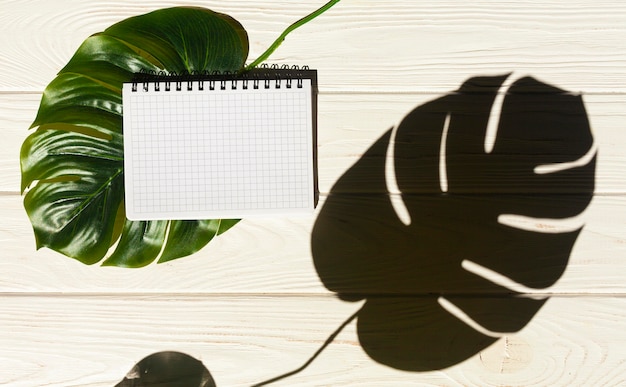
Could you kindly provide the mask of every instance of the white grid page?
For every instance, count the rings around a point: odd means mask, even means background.
[[[252,81],[244,90],[242,80],[228,81],[224,90],[217,81],[214,90],[208,89],[209,82],[204,82],[204,90],[199,90],[197,81],[192,82],[193,90],[187,90],[187,82],[182,82],[183,90],[175,90],[176,82],[171,82],[171,91],[165,91],[165,82],[160,83],[159,91],[155,91],[155,83],[148,83],[148,92],[139,84],[136,91],[132,91],[132,84],[123,84],[125,195],[127,217],[132,220],[229,218],[308,211],[314,210],[314,196],[312,88],[310,79],[303,79],[301,88],[294,82],[291,88],[277,86],[273,80],[267,89],[262,81],[258,89],[252,88]],[[231,88],[232,82],[237,82],[236,89]]]

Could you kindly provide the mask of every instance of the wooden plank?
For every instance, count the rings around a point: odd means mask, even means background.
[[[469,75],[507,73],[513,71],[535,75],[574,91],[601,92],[623,92],[626,80],[626,5],[618,0],[600,1],[581,0],[570,2],[566,8],[559,2],[520,2],[513,4],[485,0],[470,2],[448,0],[434,4],[395,0],[372,4],[366,1],[344,1],[319,19],[291,35],[270,59],[274,63],[307,64],[318,69],[323,91],[420,91],[443,92],[453,89]],[[125,18],[168,6],[181,5],[202,6],[232,15],[244,25],[250,35],[250,59],[255,58],[291,23],[307,14],[325,1],[291,1],[286,3],[247,1],[181,1],[132,3],[104,0],[90,2],[50,0],[6,1],[0,21],[10,33],[0,38],[0,64],[3,70],[0,76],[0,91],[41,91],[64,65],[85,38]]]
[[[356,163],[372,144],[406,116],[414,109],[440,97],[434,94],[392,94],[388,95],[366,94],[323,94],[319,96],[318,151],[320,192],[327,193],[346,170]],[[624,138],[622,125],[626,120],[626,95],[583,95],[598,153],[595,193],[612,194],[626,192],[626,158],[623,151]],[[36,115],[40,96],[36,94],[0,94],[0,127],[5,128],[2,149],[0,153],[0,192],[18,192],[20,184],[19,151],[24,140],[30,133],[27,129]],[[366,171],[365,175],[358,175],[358,181],[371,192],[381,192],[377,188],[379,178]],[[435,165],[439,160],[433,156],[430,161]],[[513,171],[509,179],[516,180]],[[392,185],[385,188],[395,192]],[[473,186],[471,179],[466,185]]]
[[[565,386],[626,385],[626,336],[622,333],[626,308],[625,265],[626,189],[623,124],[626,116],[626,4],[617,0],[558,2],[443,1],[435,4],[394,0],[374,4],[365,0],[343,1],[322,17],[291,35],[269,60],[274,63],[307,64],[319,70],[321,90],[319,109],[319,174],[322,197],[315,215],[298,218],[245,220],[192,257],[139,270],[86,266],[45,249],[36,252],[34,238],[19,195],[19,150],[37,110],[42,91],[86,37],[122,19],[158,8],[177,5],[203,6],[227,13],[240,20],[250,34],[250,59],[257,57],[284,28],[325,1],[157,1],[5,0],[0,22],[10,32],[0,37],[0,127],[4,128],[0,163],[0,384],[15,386],[114,386],[138,360],[157,351],[176,350],[195,356],[207,366],[219,385],[246,386],[280,376],[303,365],[367,298],[370,313],[359,315],[360,333],[351,321],[306,369],[274,385],[471,386],[535,385]],[[483,237],[499,227],[492,219],[476,222],[490,205],[497,210],[507,200],[505,195],[463,201],[455,211],[431,212],[440,203],[428,194],[417,198],[432,214],[430,221],[413,213],[412,230],[402,223],[398,186],[376,187],[383,180],[365,167],[338,201],[327,195],[341,176],[363,157],[372,144],[415,108],[456,89],[470,77],[513,72],[513,77],[526,74],[573,92],[582,92],[598,151],[595,196],[585,213],[566,203],[585,203],[579,187],[557,204],[542,205],[533,217],[507,217],[510,225],[550,239],[586,225],[575,242],[564,273],[555,285],[544,287],[554,273],[565,267],[549,262],[554,252],[529,243],[523,260],[510,258],[527,246],[503,243],[494,237],[468,239],[469,231]],[[388,264],[379,273],[364,265],[342,266],[336,252],[355,236],[364,246],[346,245],[383,254],[410,253],[422,237],[432,252],[418,267],[395,261],[401,272],[412,275],[419,284],[409,295]],[[484,241],[491,259],[499,253],[507,263],[504,272],[465,256],[447,260],[437,253],[451,245],[468,254]],[[402,371],[378,362],[394,362],[397,354],[413,354],[392,344],[415,343],[419,356],[435,356],[417,365],[398,361],[408,368],[426,368],[423,372]],[[491,345],[466,356],[470,344],[491,342],[471,329],[500,338]],[[354,226],[329,229],[333,219],[344,214]],[[568,207],[572,212],[561,222],[544,214]],[[409,326],[422,341],[405,340],[398,332]],[[466,360],[438,371],[431,366],[451,359]],[[320,279],[320,253],[331,263]],[[337,239],[318,238],[321,229]],[[525,200],[519,212],[535,207]],[[333,291],[343,292],[341,301]],[[510,297],[516,291],[526,296]]]
[[[553,2],[442,1],[435,4],[397,0],[374,3],[364,0],[344,1],[320,18],[292,34],[269,60],[273,63],[306,64],[319,70],[319,171],[321,199],[317,212],[309,217],[245,220],[192,257],[138,270],[86,266],[48,250],[35,251],[34,237],[19,195],[19,153],[43,91],[85,38],[127,17],[174,5],[202,6],[230,14],[243,23],[250,36],[250,59],[255,58],[290,24],[326,1],[210,1],[4,0],[0,22],[9,32],[0,36],[0,121],[3,135],[0,157],[0,361],[0,384],[15,386],[112,386],[138,361],[153,352],[175,350],[197,357],[209,368],[218,385],[247,386],[280,376],[303,365],[348,318],[365,305],[356,323],[352,320],[306,369],[274,385],[471,386],[535,385],[566,386],[626,385],[626,336],[622,333],[626,307],[626,236],[626,186],[623,125],[626,117],[626,3],[615,0]],[[518,212],[500,221],[549,241],[583,226],[567,262],[554,258],[569,242],[552,251],[554,243],[518,243],[525,238],[496,239],[501,227],[484,213],[494,213],[510,201],[506,195],[467,197],[452,210],[431,195],[416,196],[428,216],[412,212],[411,229],[404,222],[398,186],[388,185],[368,167],[349,184],[340,198],[327,195],[342,175],[360,160],[381,162],[364,156],[373,143],[414,109],[457,88],[470,77],[512,73],[510,79],[527,74],[574,93],[582,92],[598,152],[594,198],[586,211],[578,215],[586,200],[580,184],[558,201],[522,201]],[[378,262],[342,264],[353,251],[382,254],[382,271],[371,270]],[[419,267],[396,256],[420,251]],[[343,216],[353,225],[330,228]],[[548,283],[562,268],[566,270],[554,286]],[[413,371],[402,371],[379,362],[403,366]],[[422,359],[408,365],[402,356]],[[452,358],[456,364],[433,370]],[[402,336],[408,326],[414,341]],[[401,287],[408,276],[413,289]],[[465,185],[477,188],[477,182],[467,179]],[[494,267],[500,255],[506,266]],[[468,256],[478,251],[491,258]],[[521,179],[513,174],[505,176],[515,182]],[[394,176],[385,170],[385,182]],[[498,191],[492,185],[482,193]]]
[[[4,365],[0,371],[0,384],[15,386],[111,386],[120,381],[136,362],[150,354],[162,351],[180,351],[201,360],[219,385],[248,386],[282,375],[303,365],[360,305],[340,301],[332,297],[146,296],[4,296],[0,297],[0,357]],[[623,385],[626,381],[626,336],[622,335],[626,306],[626,299],[622,297],[552,298],[529,324],[520,332],[503,335],[500,340],[465,361],[442,370],[415,372],[400,371],[374,362],[362,349],[354,322],[347,325],[310,365],[301,372],[270,385],[308,386],[313,385],[376,385],[401,386],[417,385],[461,386],[540,385],[562,386],[583,385]],[[415,343],[421,352],[437,351],[437,345],[453,351],[455,340],[461,339],[461,332],[446,332],[447,336],[425,339],[423,343]],[[425,315],[426,323],[436,324],[445,322],[437,315]],[[408,312],[405,318],[417,317]]]
[[[319,256],[332,260],[333,252],[342,251],[349,240],[371,234],[370,240],[363,240],[365,246],[384,255],[393,255],[407,249],[426,235],[441,230],[462,239],[463,232],[455,229],[455,220],[442,218],[423,225],[422,232],[408,229],[395,217],[377,219],[379,223],[370,223],[371,212],[366,210],[354,218],[353,222],[371,225],[371,230],[352,226],[333,230],[342,242],[325,246],[319,242],[312,246],[311,233],[325,202],[323,196],[316,213],[309,217],[245,220],[193,256],[161,265],[153,265],[136,270],[84,265],[47,249],[36,251],[33,232],[18,195],[0,195],[0,292],[19,293],[41,292],[132,293],[167,293],[171,294],[198,293],[328,294],[316,271],[312,250],[315,246]],[[575,243],[565,272],[555,285],[531,290],[504,284],[520,291],[541,294],[604,294],[625,293],[626,266],[622,263],[626,252],[626,196],[597,196],[583,215],[561,222],[527,219],[518,220],[518,227],[552,238],[547,232],[563,232],[584,224],[584,228]],[[507,291],[499,288],[494,290],[489,282],[475,282],[469,274],[472,267],[459,267],[463,260],[457,254],[446,258],[438,256],[431,243],[432,258],[416,254],[414,259],[430,271],[431,288],[416,285],[415,292],[438,292],[442,283],[451,282],[457,290],[474,293]],[[550,276],[544,269],[561,269],[548,261],[535,267],[532,263],[552,257],[553,251],[536,251],[528,259],[516,260],[518,249],[512,239],[510,245],[498,247],[504,263],[508,262],[509,275],[526,273],[530,277],[546,278]],[[486,225],[468,227],[467,231],[475,234],[477,229],[485,233],[496,226]],[[485,244],[496,243],[494,238],[486,234],[481,234]],[[347,259],[337,256],[337,273]],[[374,282],[385,281],[382,272],[370,280]],[[403,241],[398,247],[388,247],[385,243]],[[415,273],[421,267],[407,266],[408,272]],[[467,219],[461,210],[456,220]],[[493,247],[483,250],[493,255]],[[415,274],[418,279],[422,276],[421,272]],[[377,234],[387,235],[378,239]],[[363,268],[355,268],[356,274]],[[523,266],[513,268],[518,263]]]

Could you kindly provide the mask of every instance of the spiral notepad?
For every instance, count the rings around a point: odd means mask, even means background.
[[[241,75],[225,74],[145,77],[122,86],[123,107],[125,200],[127,218],[131,220],[235,218],[259,215],[274,215],[313,211],[316,198],[316,165],[315,158],[317,77],[315,70],[295,68],[260,68]]]

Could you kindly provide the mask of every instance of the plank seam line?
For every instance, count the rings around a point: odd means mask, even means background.
[[[293,293],[279,292],[275,293],[215,292],[152,292],[148,291],[144,292],[81,292],[65,291],[53,292],[49,291],[35,292],[0,292],[0,297],[12,297],[19,298],[40,297],[77,298],[84,297],[107,298],[133,297],[158,298],[264,298],[340,298],[334,293]],[[436,299],[442,296],[457,298],[499,298],[522,297],[534,297],[539,296],[547,298],[619,298],[626,297],[626,292],[609,292],[605,293],[595,292],[556,292],[515,294],[511,293],[477,293],[425,293],[400,295],[382,294],[358,295],[364,298],[431,298]]]

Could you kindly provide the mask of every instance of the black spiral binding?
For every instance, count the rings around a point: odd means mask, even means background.
[[[189,91],[193,90],[195,85],[199,91],[220,89],[225,90],[229,87],[235,91],[240,84],[243,90],[254,89],[270,89],[273,83],[275,89],[285,88],[290,89],[294,86],[298,88],[303,88],[303,79],[311,79],[313,86],[317,84],[317,70],[312,70],[307,66],[298,66],[278,65],[274,64],[270,66],[266,65],[241,73],[222,72],[216,71],[211,72],[175,73],[144,71],[138,73],[132,81],[132,91],[136,92],[140,90],[149,91],[149,85],[153,83],[155,92],[175,90],[180,92],[184,88]]]

